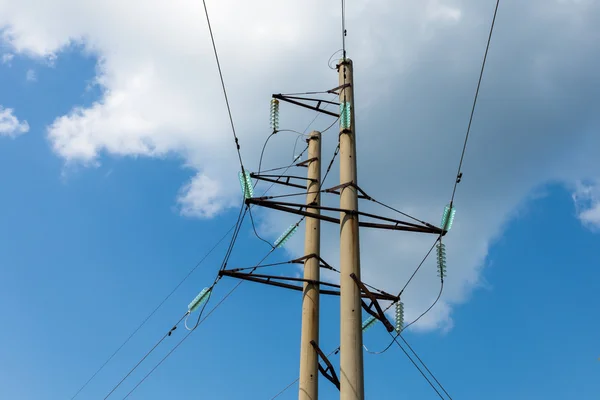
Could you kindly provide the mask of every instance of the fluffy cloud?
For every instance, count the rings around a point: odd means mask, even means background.
[[[64,48],[75,45],[98,57],[97,82],[104,89],[102,97],[89,108],[77,108],[57,118],[47,130],[54,151],[68,162],[97,165],[104,155],[163,157],[174,152],[198,174],[182,188],[177,201],[183,214],[208,218],[238,201],[237,161],[201,3],[182,0],[149,4],[140,0],[95,2],[23,0],[19,2],[0,0],[0,23],[5,41],[15,52],[37,58],[59,57]],[[532,0],[527,2],[501,4],[464,168],[464,177],[456,195],[457,221],[447,240],[449,269],[442,301],[422,322],[421,328],[450,327],[452,306],[464,301],[479,283],[489,246],[539,186],[551,181],[570,184],[595,174],[600,166],[595,149],[599,148],[596,84],[600,52],[593,39],[600,20],[600,4],[589,1]],[[359,184],[373,196],[422,219],[436,223],[451,191],[494,4],[475,0],[363,0],[347,5],[348,50],[355,63]],[[245,165],[253,169],[268,131],[268,101],[271,93],[329,89],[337,85],[337,74],[326,67],[328,57],[340,47],[339,3],[312,0],[285,3],[265,0],[239,3],[228,0],[208,3]],[[431,237],[365,230],[361,232],[364,279],[392,292],[404,283],[433,241]],[[405,294],[407,320],[417,316],[436,298],[440,286],[433,262],[426,263]],[[268,145],[264,166],[269,167],[290,163],[295,135],[281,131]],[[281,104],[281,127],[302,130],[313,116],[310,112]],[[266,212],[261,214],[266,233],[276,236],[293,219]],[[324,226],[324,257],[336,265],[336,227]],[[334,131],[324,134],[324,154],[331,154],[338,136]],[[333,121],[322,115],[313,126],[322,129]],[[295,253],[302,252],[301,237],[288,247]],[[583,221],[595,218],[589,207],[579,214]],[[335,166],[328,182],[335,184],[338,172]]]
[[[19,135],[23,134],[29,131],[29,126],[27,121],[20,121],[17,117],[13,115],[13,109],[9,108],[3,108],[0,104],[0,136],[15,137]]]
[[[575,203],[578,217],[584,225],[588,226],[593,229],[600,229],[600,180],[589,184],[585,184],[581,182],[578,183],[576,190],[573,195],[573,199]]]

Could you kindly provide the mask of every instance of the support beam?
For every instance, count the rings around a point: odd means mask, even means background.
[[[317,351],[319,340],[319,306],[320,256],[320,219],[307,217],[305,223],[305,255],[314,254],[314,257],[308,257],[304,263],[304,285],[302,303],[302,322],[300,360],[299,393],[299,400],[318,400],[319,360]],[[307,212],[320,213],[320,209],[309,206],[320,206],[321,156],[321,133],[316,131],[311,133],[308,143],[308,158],[313,160],[308,164],[307,203]]]
[[[339,84],[343,86],[339,96],[341,112],[340,119],[340,185],[350,184],[341,188],[340,199],[340,208],[347,211],[340,213],[340,284],[341,288],[340,303],[341,324],[340,369],[340,400],[364,400],[362,321],[361,292],[359,287],[355,283],[352,274],[360,281],[359,225],[358,214],[357,170],[355,130],[355,117],[353,77],[353,65],[350,59],[344,58],[338,66],[339,78]]]

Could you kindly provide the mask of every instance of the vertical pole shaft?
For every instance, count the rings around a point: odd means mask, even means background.
[[[310,343],[314,340],[318,345],[319,341],[319,284],[305,282],[303,291],[301,344],[299,390],[299,400],[318,400],[318,354]],[[308,143],[308,164],[307,205],[320,206],[321,154],[321,133],[316,131],[311,133]],[[315,281],[320,281],[320,263],[319,259],[320,253],[320,219],[307,217],[305,224],[305,255],[316,255],[305,260],[304,267],[304,279]],[[319,214],[319,209],[308,207],[307,211]]]
[[[361,319],[362,315],[360,289],[351,277],[352,272],[360,280],[359,231],[357,189],[353,186],[346,186],[341,189],[340,200],[340,208],[348,211],[342,212],[340,218],[340,292],[341,339],[340,356],[340,400],[364,400],[364,394],[363,357]],[[355,112],[353,96],[353,65],[351,59],[345,59],[340,62],[339,69],[339,85],[348,85],[341,88],[339,97],[341,106],[340,119],[340,184],[357,184],[357,174],[355,128]]]

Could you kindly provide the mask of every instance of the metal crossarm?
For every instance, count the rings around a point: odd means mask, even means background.
[[[364,212],[347,210],[335,207],[319,206],[296,203],[273,201],[258,197],[246,199],[248,205],[253,204],[268,208],[308,217],[317,218],[321,220],[337,224],[341,221],[337,218],[312,212],[306,210],[307,208],[318,209],[322,211],[342,212],[350,214],[355,213],[360,216],[388,222],[388,224],[364,221],[359,221],[359,226],[364,227],[393,230],[427,233],[439,235],[443,235],[447,232],[432,225],[422,225],[394,219]]]
[[[293,179],[298,180],[309,181],[313,182],[314,180],[303,177],[296,176],[290,175],[281,175],[261,174],[251,173],[250,176],[255,179],[262,180],[268,182],[275,183],[288,186],[302,189],[306,189],[306,184],[302,185],[297,183],[289,182]]]
[[[278,287],[300,291],[304,291],[303,283],[310,283],[332,288],[338,290],[324,289],[319,290],[321,294],[338,296],[341,294],[339,293],[340,285],[327,282],[309,280],[301,278],[272,275],[247,273],[243,273],[232,270],[223,270],[219,272],[219,276],[226,276],[255,282]],[[369,292],[369,295],[363,292],[362,297],[369,299],[374,298],[378,300],[397,301],[398,297],[384,292],[376,293]],[[303,284],[293,284],[287,282],[300,282]]]
[[[321,107],[322,103],[339,106],[339,103],[331,101],[319,99],[309,98],[294,96],[288,96],[281,94],[273,94],[272,97],[279,100],[283,101],[306,108],[329,115],[334,117],[339,118],[340,114],[326,110]],[[303,103],[300,101],[316,102],[316,105],[312,105]]]

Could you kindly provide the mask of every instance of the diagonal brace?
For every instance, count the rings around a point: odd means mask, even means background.
[[[322,375],[336,386],[339,391],[340,389],[340,383],[334,368],[333,366],[326,356],[322,351],[313,339],[310,343],[313,347],[319,356],[323,361],[326,364],[327,368],[323,367],[319,361],[318,368]]]
[[[374,317],[381,321],[386,328],[388,332],[394,331],[394,328],[385,315],[375,296],[369,290],[356,276],[353,272],[350,276],[354,281],[359,288],[369,299],[371,302],[368,306],[362,299],[361,301],[363,309],[368,313]],[[371,310],[374,306],[375,311]]]

